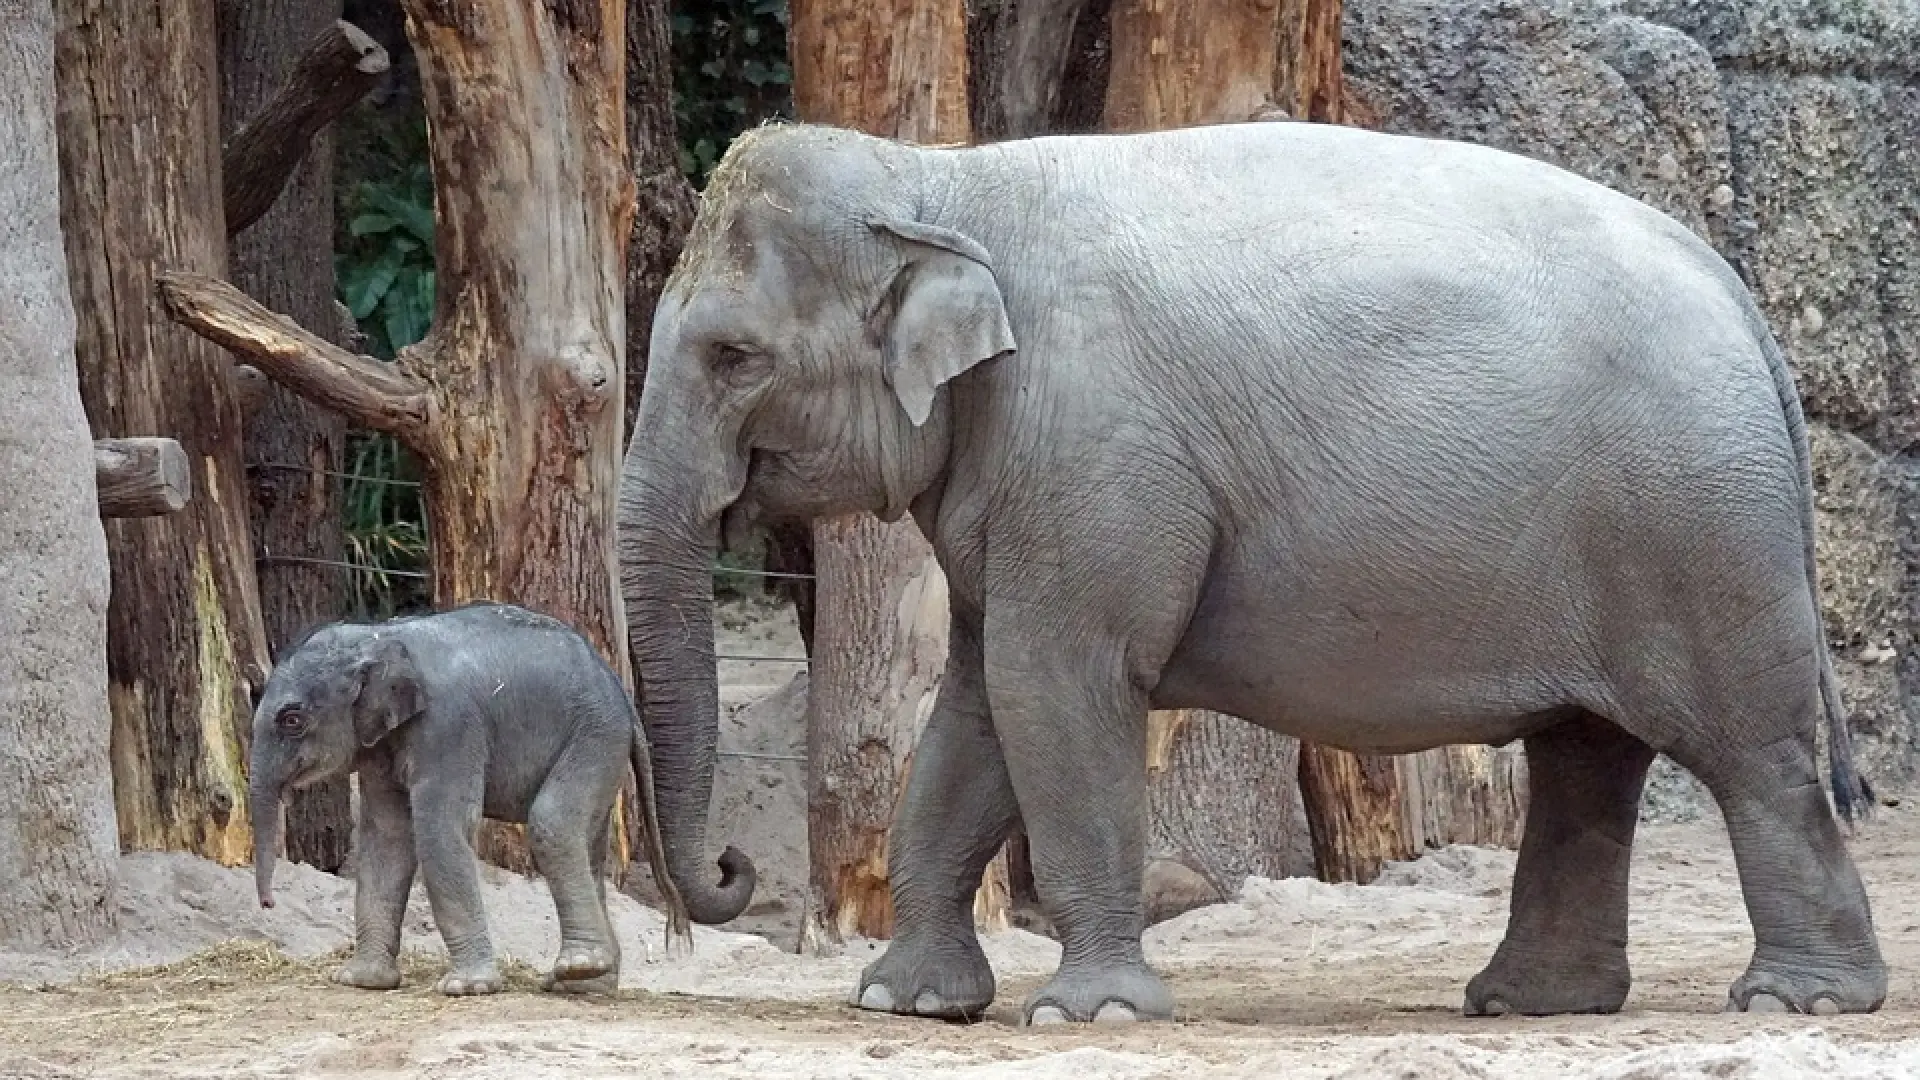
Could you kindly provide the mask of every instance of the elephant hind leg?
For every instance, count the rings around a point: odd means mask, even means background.
[[[1618,1012],[1629,992],[1630,976],[1626,951],[1629,865],[1644,778],[1656,752],[1643,741],[1597,715],[1584,711],[1525,740],[1529,795],[1527,819],[1515,875],[1507,933],[1489,965],[1468,984],[1465,1010],[1469,1015],[1591,1013]]]
[[[1885,999],[1887,977],[1866,894],[1817,775],[1813,724],[1808,720],[1798,732],[1765,740],[1722,739],[1716,746],[1677,746],[1669,752],[1703,781],[1715,797],[1725,819],[1756,944],[1750,966],[1729,988],[1728,1011],[1787,1011],[1822,1014],[1876,1011]],[[1806,710],[1815,709],[1810,688]]]
[[[549,884],[561,930],[560,951],[547,983],[577,983],[618,973],[621,952],[607,913],[600,872],[604,860],[595,857],[595,848],[603,846],[611,808],[618,791],[629,747],[620,739],[578,739],[563,751],[528,811],[528,844],[538,870]]]

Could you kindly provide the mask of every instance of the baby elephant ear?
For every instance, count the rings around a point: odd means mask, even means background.
[[[915,427],[926,423],[937,389],[978,364],[1013,351],[1016,346],[1001,293],[987,251],[973,239],[944,227],[890,218],[868,222],[873,230],[895,236],[909,245],[908,261],[895,277],[868,328],[883,350],[887,380]]]
[[[424,711],[426,705],[418,671],[406,646],[396,636],[375,635],[368,640],[355,664],[356,694],[354,708],[354,722],[357,739],[362,746],[372,747],[402,724]]]

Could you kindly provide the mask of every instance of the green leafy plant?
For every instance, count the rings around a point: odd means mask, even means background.
[[[682,170],[700,187],[735,136],[769,118],[790,116],[792,74],[787,51],[787,0],[682,0],[673,7],[672,26],[676,123],[680,133]]]
[[[422,576],[429,565],[427,527],[419,496],[420,475],[417,463],[390,435],[355,432],[348,437],[349,478],[344,485],[344,511],[347,561],[365,569],[349,569],[352,613],[359,618],[383,618],[427,608],[431,600],[429,584]]]
[[[392,177],[355,183],[346,200],[345,247],[336,253],[336,278],[342,299],[366,335],[376,356],[391,360],[400,349],[423,338],[432,320],[435,289],[433,189],[428,165],[414,162]]]

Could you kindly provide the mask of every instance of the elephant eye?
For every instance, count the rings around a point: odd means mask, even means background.
[[[275,723],[277,730],[287,736],[298,736],[304,734],[308,724],[308,717],[305,711],[297,705],[289,705],[284,707],[276,714]]]
[[[766,365],[769,358],[766,353],[754,347],[733,343],[716,343],[707,351],[707,361],[711,370],[721,378],[738,379],[753,375]]]

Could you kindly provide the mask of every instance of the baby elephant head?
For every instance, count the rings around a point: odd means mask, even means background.
[[[291,650],[273,670],[254,713],[249,770],[249,797],[254,830],[256,882],[261,906],[272,907],[272,875],[279,842],[282,805],[287,793],[350,770],[359,751],[377,745],[398,727],[424,710],[425,701],[417,668],[405,643],[388,628],[338,624],[321,629]]]

